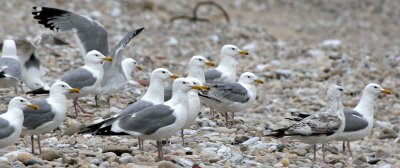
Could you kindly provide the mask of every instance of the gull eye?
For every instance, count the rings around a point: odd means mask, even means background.
[[[96,57],[98,57],[98,54],[95,54]]]
[[[181,82],[184,84],[186,84],[186,82]]]
[[[379,87],[375,86],[373,87],[376,89]]]
[[[20,102],[24,102],[24,100],[20,100]]]
[[[162,73],[166,73],[166,71],[162,71]]]
[[[249,78],[251,78],[251,76],[246,76]]]
[[[66,85],[62,85],[60,86],[64,88],[65,86]]]
[[[343,92],[343,89],[341,88],[337,89],[342,92]]]
[[[232,48],[232,50],[235,50],[235,48]]]

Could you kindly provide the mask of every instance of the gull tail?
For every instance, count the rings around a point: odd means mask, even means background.
[[[301,119],[303,119],[310,116],[310,114],[298,112],[291,112],[291,115]]]
[[[280,138],[286,136],[290,136],[290,135],[285,133],[287,129],[288,128],[280,128],[282,129],[272,130],[271,129],[271,133],[266,135],[266,136],[270,136]]]
[[[83,128],[82,130],[77,133],[80,134],[84,134],[101,135],[130,135],[125,133],[119,132],[115,132],[111,131],[112,125],[112,123],[118,119],[118,116],[117,116],[105,120],[95,124],[93,124]]]

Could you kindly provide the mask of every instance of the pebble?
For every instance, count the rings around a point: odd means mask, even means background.
[[[231,151],[232,150],[228,147],[223,145],[218,149],[217,154],[218,156],[223,158],[224,159],[230,158],[232,154]]]
[[[134,163],[138,164],[141,162],[136,158],[135,158],[132,156],[123,156],[119,158],[119,162],[122,164]]]
[[[234,130],[224,127],[218,127],[214,128],[215,131],[219,133],[232,133],[233,131]]]
[[[290,164],[290,162],[288,158],[283,158],[281,161],[281,162],[283,166],[284,167],[288,167]]]
[[[176,158],[177,163],[183,167],[186,167],[184,168],[189,167],[193,167],[193,165],[194,165],[192,161],[182,158],[178,158],[177,160]]]
[[[253,144],[260,140],[260,138],[258,137],[253,137],[251,138],[241,144],[245,145],[248,145]]]
[[[51,150],[45,150],[38,156],[41,158],[45,160],[52,161],[59,158],[63,158],[64,154],[59,151]]]
[[[368,163],[371,164],[376,164],[382,160],[378,158],[372,158],[368,160]]]
[[[243,143],[245,141],[249,139],[250,138],[244,135],[239,135],[235,137],[235,142],[239,143]]]
[[[238,164],[242,161],[243,157],[241,154],[234,154],[233,156],[229,158],[229,160],[231,163]]]

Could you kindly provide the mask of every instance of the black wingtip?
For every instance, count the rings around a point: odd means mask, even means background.
[[[47,90],[42,87],[41,88],[31,91],[30,91],[25,94],[30,95],[46,94],[49,94],[49,90]]]

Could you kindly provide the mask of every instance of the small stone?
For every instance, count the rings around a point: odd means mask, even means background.
[[[337,147],[333,146],[330,146],[326,148],[327,150],[333,154],[337,155],[338,153],[339,155],[339,151]]]
[[[230,159],[229,157],[229,161],[235,164],[238,164],[242,161],[243,157],[241,154],[234,154]]]
[[[299,156],[305,156],[307,154],[307,150],[303,148],[299,148],[301,149],[296,149],[291,152]]]
[[[109,168],[110,166],[108,161],[104,161],[106,162],[102,162],[99,167],[104,168]]]
[[[31,158],[33,159],[29,159],[26,163],[23,164],[28,165],[33,165],[37,164],[40,165],[44,165],[44,161],[38,158]]]
[[[79,144],[74,147],[77,149],[87,149],[88,147],[88,146],[83,144]]]
[[[382,160],[378,158],[372,158],[368,160],[368,163],[371,164],[376,164]]]
[[[25,164],[27,161],[33,158],[33,155],[29,153],[25,152],[22,152],[18,154],[17,159],[19,161]]]
[[[17,160],[18,154],[21,152],[15,151],[11,152],[10,152],[4,155],[4,158],[8,160],[6,161],[12,162],[16,160]]]
[[[225,127],[216,127],[214,130],[219,133],[231,133],[234,131],[230,129]]]
[[[242,143],[248,140],[250,138],[244,135],[239,135],[235,137],[235,142],[240,143]]]
[[[288,167],[290,164],[290,162],[288,158],[283,158],[281,161],[281,162],[284,167]]]
[[[260,140],[260,138],[258,137],[254,137],[252,138],[251,138],[242,143],[244,145],[248,145],[253,144]]]
[[[91,159],[90,163],[95,165],[98,166],[102,163],[101,162],[99,159],[95,158],[93,159]]]
[[[127,146],[116,146],[108,145],[110,146],[105,146],[107,147],[103,148],[103,153],[110,152],[112,152],[119,156],[123,154],[124,153],[132,153],[132,149],[131,149]]]
[[[182,158],[178,158],[177,160],[176,158],[177,163],[183,167],[193,167],[193,165],[194,165],[192,161]]]
[[[367,159],[365,157],[361,156],[357,157],[353,162],[353,164],[358,165],[362,165],[362,164],[367,162]]]
[[[377,151],[376,149],[375,157],[378,158],[384,157],[385,153],[382,149],[378,149]]]
[[[159,161],[157,166],[159,167],[157,168],[176,168],[179,166],[177,166],[173,163],[169,161]]]
[[[138,160],[139,159],[132,157],[134,156],[125,156],[120,158],[119,159],[119,160],[121,164],[135,163],[137,164],[141,162]]]
[[[61,158],[63,157],[63,153],[59,152],[61,151],[49,150],[45,150],[38,156],[41,158],[45,160],[52,161],[56,159]]]
[[[249,146],[240,146],[240,150],[243,152],[247,151],[248,147]]]
[[[285,146],[284,144],[278,144],[276,148],[276,151],[281,152],[282,152]]]

